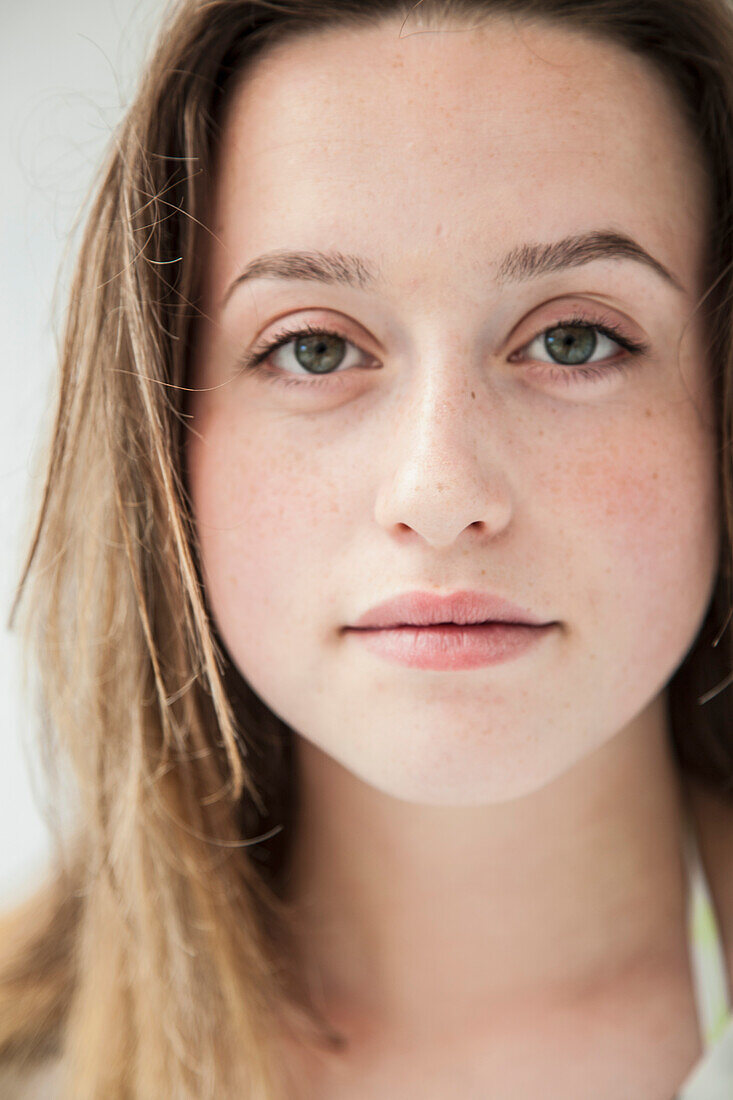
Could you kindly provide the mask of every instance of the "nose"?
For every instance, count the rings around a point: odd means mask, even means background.
[[[375,504],[375,520],[386,530],[404,537],[409,530],[437,550],[449,548],[469,529],[476,538],[495,537],[510,522],[512,506],[509,483],[503,471],[497,429],[502,414],[500,397],[491,398],[484,388],[479,395],[474,382],[465,377],[457,383],[455,370],[445,369],[419,380],[397,411],[381,469],[382,476]]]

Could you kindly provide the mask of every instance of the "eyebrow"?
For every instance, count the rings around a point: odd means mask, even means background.
[[[685,294],[683,286],[665,266],[628,235],[610,230],[597,230],[566,237],[550,243],[526,243],[515,247],[505,254],[495,269],[500,283],[524,281],[547,274],[580,266],[598,259],[632,260],[645,265],[678,291]],[[365,290],[372,289],[382,281],[379,270],[359,256],[339,252],[275,250],[254,258],[229,286],[222,300],[222,309],[236,288],[248,281],[261,278],[289,280],[304,280]]]

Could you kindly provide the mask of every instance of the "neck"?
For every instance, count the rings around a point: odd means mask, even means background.
[[[302,805],[293,850],[288,898],[299,911],[299,943],[312,980],[322,995],[321,1007],[337,1006],[349,1015],[378,1020],[386,1026],[423,1033],[453,1027],[497,1007],[539,999],[573,997],[614,982],[620,976],[676,958],[686,950],[686,879],[681,847],[682,787],[670,750],[665,699],[660,697],[628,727],[584,760],[539,791],[507,803],[466,807],[427,806],[401,801],[366,784],[305,739],[296,738]]]

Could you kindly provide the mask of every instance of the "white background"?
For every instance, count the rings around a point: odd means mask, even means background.
[[[31,713],[20,693],[18,642],[8,628],[11,604],[26,546],[31,459],[51,425],[55,345],[60,319],[51,313],[55,280],[77,211],[83,204],[111,132],[131,97],[141,64],[165,8],[164,0],[0,0],[0,318],[2,378],[0,449],[0,737],[0,909],[26,894],[42,875],[51,848],[39,795]],[[57,313],[62,312],[66,277],[60,285]]]

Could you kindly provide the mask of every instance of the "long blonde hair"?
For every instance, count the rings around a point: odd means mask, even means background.
[[[731,286],[733,266],[733,20],[726,0],[418,0],[183,0],[168,11],[133,104],[113,137],[81,242],[61,344],[55,425],[42,459],[42,490],[9,623],[19,622],[27,691],[35,708],[49,800],[71,820],[56,836],[52,873],[39,891],[0,919],[0,1060],[22,1066],[62,1054],[69,1096],[77,1100],[246,1097],[273,1100],[282,1086],[274,1038],[285,1024],[305,1041],[339,1044],[302,987],[291,945],[296,922],[281,892],[299,803],[291,731],[260,699],[232,665],[207,606],[183,461],[188,347],[198,299],[197,267],[223,102],[251,60],[286,39],[338,25],[371,26],[392,17],[412,29],[503,14],[564,23],[614,40],[648,59],[673,90],[707,161],[713,197],[706,290],[700,305],[709,318],[709,357],[716,388],[724,536],[717,587],[698,638],[670,683],[672,737],[679,764],[722,794],[733,798],[733,732],[730,727],[731,631],[725,631],[731,599]],[[60,769],[72,776],[64,810]]]

